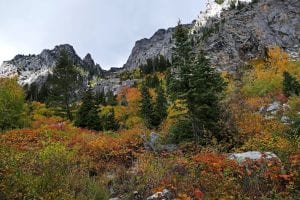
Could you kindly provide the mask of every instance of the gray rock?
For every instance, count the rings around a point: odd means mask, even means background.
[[[138,80],[129,80],[121,81],[120,78],[111,78],[107,79],[104,79],[98,80],[95,86],[94,87],[94,92],[101,92],[103,91],[105,95],[108,91],[111,91],[115,94],[113,95],[117,95],[121,88],[124,87],[132,87],[135,83]]]
[[[163,197],[168,198],[166,199],[171,199],[172,194],[170,190],[166,189],[164,189],[162,193]]]
[[[95,64],[90,54],[89,54],[82,60],[76,53],[73,47],[67,44],[55,46],[54,50],[43,50],[40,54],[36,55],[19,55],[15,56],[12,60],[8,61],[4,61],[0,68],[0,77],[8,77],[18,75],[18,82],[22,85],[29,85],[33,83],[41,84],[52,71],[59,57],[62,50],[66,51],[72,63],[84,70],[84,75],[101,75],[103,71],[100,66]]]
[[[143,137],[144,141],[144,145],[145,149],[153,151],[157,151],[157,142],[159,138],[159,135],[153,132],[150,134],[150,138],[148,140],[144,135]]]
[[[203,31],[211,28],[218,27],[218,31],[212,32],[205,40],[203,47],[207,52],[211,59],[211,63],[217,68],[222,70],[235,71],[240,66],[246,64],[249,59],[264,56],[266,47],[277,46],[284,48],[291,56],[299,58],[299,48],[295,48],[295,45],[299,45],[299,32],[300,16],[299,12],[300,8],[300,1],[296,0],[288,0],[284,1],[272,0],[260,0],[259,2],[247,5],[240,10],[224,10],[220,18],[215,18],[208,20],[206,27],[197,27],[193,30],[197,32],[195,38],[203,36]]]
[[[266,110],[268,112],[274,112],[275,110],[275,112],[279,110],[280,110],[281,106],[280,102],[274,101],[276,102],[274,102],[270,104],[269,105]]]
[[[150,134],[150,138],[148,138],[144,135],[143,134],[142,138],[144,141],[144,146],[146,150],[158,152],[164,151],[168,152],[172,152],[178,149],[177,145],[173,144],[161,144],[159,143],[160,137],[157,133],[153,132]]]
[[[217,11],[211,7],[212,0],[206,11],[199,15],[199,19],[192,23],[185,26],[192,27],[192,34],[196,40],[203,40],[201,48],[205,50],[213,66],[220,70],[225,70],[233,72],[239,67],[246,64],[248,60],[263,56],[265,56],[267,47],[278,46],[284,48],[290,55],[291,59],[296,59],[300,57],[299,45],[300,45],[300,0],[287,0],[283,1],[275,0],[260,0],[259,2],[247,5],[240,10],[235,9],[227,10],[229,6],[225,6],[223,11],[219,16],[213,17],[212,13]],[[131,69],[145,63],[146,59],[153,58],[161,54],[170,60],[174,43],[172,39],[174,28],[170,28],[166,30],[162,29],[158,31],[149,39],[144,39],[137,41],[124,67],[126,69]],[[206,22],[204,26],[203,19]],[[209,32],[209,34],[203,34]]]
[[[248,159],[251,160],[258,160],[263,158],[267,159],[271,159],[274,158],[279,160],[279,158],[274,153],[270,152],[266,152],[262,153],[258,151],[249,151],[247,152],[241,153],[237,153],[231,154],[228,158],[232,160],[236,160],[238,163],[242,163]]]
[[[281,122],[285,124],[290,124],[291,123],[291,119],[287,116],[282,116],[281,118]]]
[[[173,42],[172,36],[176,28],[172,27],[171,28],[165,29],[160,29],[150,38],[145,38],[140,40],[136,42],[129,57],[127,61],[124,65],[123,68],[127,70],[136,68],[140,66],[141,64],[145,64],[147,60],[148,59],[152,59],[160,55],[163,55],[166,59],[171,60],[172,54],[172,49],[174,45],[174,40]],[[186,27],[191,28],[193,24],[185,24]]]
[[[162,200],[160,199],[170,200],[172,198],[172,194],[170,190],[166,189],[165,188],[162,192],[158,192],[154,194],[153,195],[148,197],[147,200]]]

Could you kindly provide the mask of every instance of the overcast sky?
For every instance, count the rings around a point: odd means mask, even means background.
[[[151,37],[158,28],[166,28],[176,25],[179,18],[185,23],[189,23],[196,18],[200,11],[204,9],[207,0],[0,0],[0,64],[5,60],[10,60],[17,54],[39,54],[44,48],[51,49],[56,45],[68,43],[74,46],[77,53],[82,57],[90,53],[96,62],[100,64],[103,68],[120,67],[125,63],[134,45],[136,40]]]

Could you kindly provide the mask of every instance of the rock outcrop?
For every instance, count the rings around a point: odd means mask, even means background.
[[[248,60],[256,58],[261,56],[265,56],[265,49],[271,46],[279,46],[288,52],[292,59],[299,58],[300,38],[300,0],[238,0],[241,2],[230,0],[218,1],[222,3],[217,3],[213,0],[209,0],[207,6],[207,10],[201,13],[196,21],[191,24],[191,35],[201,44],[201,48],[204,49],[211,61],[212,65],[221,70],[235,71],[237,67],[246,64]],[[174,43],[172,39],[172,35],[175,29],[171,28],[165,30],[159,30],[149,39],[144,39],[137,41],[127,62],[124,66],[125,69],[131,69],[145,63],[146,59],[153,58],[161,54],[170,59],[172,54],[171,50]]]
[[[151,59],[159,55],[163,55],[170,60],[171,56],[171,50],[173,42],[172,41],[172,36],[175,29],[173,28],[166,29],[168,30],[162,29],[159,30],[149,39],[144,38],[144,39],[137,41],[126,63],[123,67],[123,68],[127,69],[131,69],[140,66],[141,64],[145,64],[147,59]]]
[[[164,29],[160,29],[150,38],[149,39],[145,38],[136,42],[135,46],[134,46],[130,55],[126,63],[123,67],[125,70],[129,70],[138,67],[143,64],[145,64],[147,59],[152,59],[160,55],[163,55],[166,59],[171,60],[172,52],[172,48],[174,44],[174,41],[172,40],[172,36],[175,30],[174,26],[173,28]],[[192,28],[192,24],[185,24],[184,26],[189,27],[187,28]]]
[[[248,60],[265,56],[266,48],[274,46],[279,46],[289,53],[292,59],[299,58],[300,36],[300,1],[296,0],[258,0],[257,2],[240,4],[237,8],[230,8],[223,10],[219,17],[210,18],[202,28],[197,22],[193,29],[193,33],[196,38],[201,39],[202,47],[210,58],[213,65],[219,69],[224,70],[233,71],[238,67],[247,63]],[[202,20],[201,16],[198,21]]]
[[[29,85],[35,82],[35,83],[43,81],[48,75],[52,70],[55,65],[58,58],[62,50],[66,51],[68,55],[70,60],[77,66],[83,69],[87,75],[100,75],[104,72],[99,65],[95,64],[90,54],[87,54],[83,60],[77,55],[73,47],[69,44],[60,45],[56,46],[53,50],[43,50],[40,54],[36,55],[19,55],[15,56],[12,60],[8,61],[4,61],[0,68],[0,77],[18,76],[18,82],[22,85]]]

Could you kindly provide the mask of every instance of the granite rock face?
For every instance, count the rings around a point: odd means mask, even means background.
[[[174,26],[173,28],[163,29],[159,29],[151,38],[147,39],[145,38],[136,42],[135,46],[134,46],[130,55],[126,63],[123,67],[126,70],[128,70],[139,67],[140,65],[145,64],[147,59],[152,59],[160,55],[163,55],[166,59],[171,60],[172,54],[172,49],[174,45],[174,40],[173,42],[172,36],[175,30]],[[185,24],[184,26],[189,27],[187,28],[192,28],[192,24]]]
[[[83,69],[88,76],[89,74],[96,75],[101,75],[103,71],[99,65],[95,64],[90,54],[89,54],[82,60],[76,53],[73,47],[69,44],[60,45],[56,46],[53,50],[43,50],[40,54],[36,55],[19,55],[15,56],[12,60],[3,62],[0,68],[0,77],[18,76],[18,80],[19,84],[24,85],[29,85],[32,83],[38,83],[45,80],[48,75],[52,70],[56,63],[62,50],[66,51],[71,61],[78,67]]]
[[[207,54],[210,59],[213,66],[220,70],[234,71],[240,66],[246,64],[251,59],[265,56],[267,47],[277,46],[281,47],[289,53],[292,59],[299,59],[300,35],[300,0],[258,0],[257,4],[249,0],[240,0],[241,4],[239,6],[235,3],[236,8],[232,8],[231,4],[232,0],[224,0],[223,4],[218,4],[213,0],[209,0],[207,4],[207,10],[200,13],[198,19],[191,24],[186,26],[191,27],[191,34]],[[175,28],[170,28],[166,30],[159,30],[149,39],[144,39],[137,41],[127,62],[124,66],[125,69],[133,69],[146,62],[146,59],[153,58],[161,54],[171,60],[172,48],[175,42],[171,39]]]
[[[209,19],[204,27],[199,26],[193,28],[193,33],[196,38],[201,38],[203,42],[202,48],[206,51],[211,60],[212,65],[222,70],[234,71],[240,66],[246,64],[248,60],[260,57],[264,57],[268,47],[279,46],[289,53],[291,58],[294,59],[299,58],[300,36],[300,1],[296,0],[260,0],[256,3],[243,4],[240,8],[225,10],[220,14],[220,17],[216,17]]]
[[[140,66],[141,64],[145,64],[147,59],[151,59],[159,55],[163,55],[168,59],[172,58],[171,57],[171,49],[173,45],[172,38],[173,33],[175,29],[173,28],[166,29],[168,30],[162,29],[158,30],[150,39],[144,39],[137,41],[126,63],[123,67],[123,68],[127,69],[131,69]]]

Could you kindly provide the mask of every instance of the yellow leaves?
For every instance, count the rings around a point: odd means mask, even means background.
[[[268,104],[271,100],[269,98],[265,97],[259,97],[255,96],[257,97],[250,97],[245,99],[245,104],[249,110],[254,111],[254,112],[258,110],[259,108]]]
[[[260,114],[256,113],[243,113],[240,117],[237,122],[238,129],[242,135],[242,136],[247,137],[253,136],[255,135],[264,134],[265,131],[263,122],[264,120],[262,116]]]
[[[270,94],[280,94],[282,90],[283,72],[287,71],[291,74],[296,76],[300,78],[300,68],[294,63],[290,61],[288,54],[278,47],[268,48],[268,59],[264,61],[262,59],[249,62],[254,68],[247,73],[243,76],[244,85],[242,91],[248,96],[264,96]]]
[[[283,73],[286,69],[287,71],[286,67],[288,66],[289,59],[289,55],[280,48],[278,47],[270,47],[267,52],[268,60],[267,60],[271,67],[275,68],[278,74],[279,73]]]
[[[30,106],[31,106],[33,118],[35,120],[39,120],[39,119],[44,117],[48,117],[48,118],[54,115],[54,114],[53,110],[50,109],[46,107],[46,105],[42,103],[34,101],[35,102],[31,102]]]
[[[186,194],[179,194],[178,196],[180,200],[192,200],[192,198]]]
[[[181,116],[186,114],[188,110],[186,106],[186,103],[182,100],[176,100],[168,109],[168,118],[177,118],[181,117]]]

